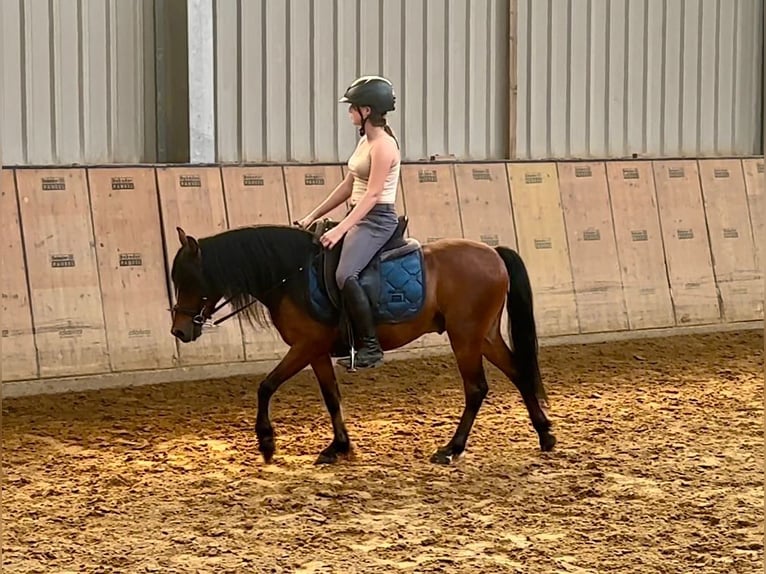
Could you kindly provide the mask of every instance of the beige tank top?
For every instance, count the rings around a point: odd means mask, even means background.
[[[354,178],[352,192],[350,200],[351,204],[357,204],[366,192],[371,165],[370,152],[371,145],[369,143],[366,136],[362,136],[359,141],[353,153],[349,159],[347,165]],[[382,191],[377,203],[384,204],[395,204],[400,170],[400,163],[398,162],[389,169]]]

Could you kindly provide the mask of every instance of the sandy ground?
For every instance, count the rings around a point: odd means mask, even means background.
[[[273,465],[264,465],[257,452],[253,431],[257,382],[239,379],[7,400],[3,403],[3,572],[218,572],[473,572],[578,573],[594,572],[739,573],[763,571],[763,333],[748,332],[542,349],[542,362],[558,444],[555,452],[542,454],[516,389],[490,366],[490,395],[481,410],[465,457],[449,468],[431,464],[427,457],[452,434],[464,400],[452,356],[388,364],[376,372],[341,376],[346,418],[357,456],[332,467],[315,467],[313,460],[331,438],[330,425],[317,388],[308,372],[297,377],[278,392],[272,410],[277,436],[277,456]]]

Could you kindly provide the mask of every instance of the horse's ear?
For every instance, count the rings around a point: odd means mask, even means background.
[[[200,252],[199,245],[196,239],[192,236],[186,235],[183,229],[177,226],[178,237],[182,247],[188,248],[192,255],[198,255]]]
[[[188,248],[191,255],[199,257],[200,255],[200,250],[199,245],[196,239],[191,236],[187,236]]]

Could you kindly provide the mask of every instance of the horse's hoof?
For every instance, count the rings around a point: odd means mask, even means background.
[[[552,451],[557,441],[554,435],[549,433],[544,433],[546,434],[540,436],[540,447],[542,452],[548,452]]]
[[[460,456],[460,454],[455,454],[450,450],[443,449],[439,449],[431,456],[430,461],[436,464],[448,465],[456,461]]]
[[[320,454],[315,462],[315,465],[319,465],[332,464],[336,463],[338,460],[338,455],[334,452],[322,452]]]
[[[353,448],[349,442],[340,442],[336,440],[333,443],[321,452],[316,461],[315,464],[332,464],[337,462],[341,459],[353,460]]]
[[[275,452],[275,447],[274,440],[270,438],[266,438],[261,441],[259,446],[259,450],[263,456],[264,462],[268,464],[271,463]]]

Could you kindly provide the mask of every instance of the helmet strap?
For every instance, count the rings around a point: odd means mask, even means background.
[[[357,105],[354,106],[357,111],[362,119],[360,129],[359,127],[359,132],[360,136],[364,136],[366,132],[365,131],[365,125],[368,119],[369,119],[369,115],[365,117],[362,114],[361,107]]]

